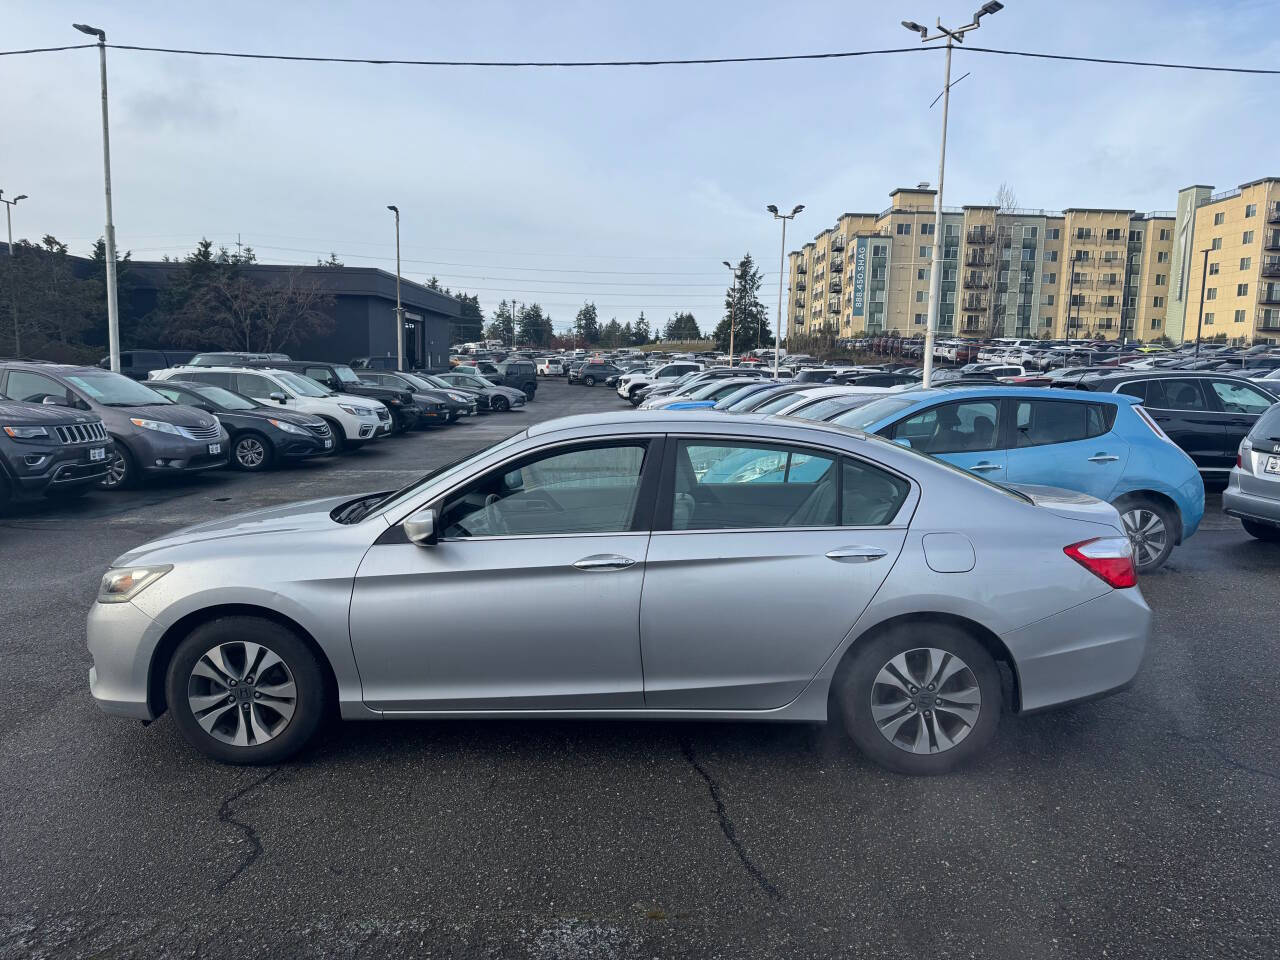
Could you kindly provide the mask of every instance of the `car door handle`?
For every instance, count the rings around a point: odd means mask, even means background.
[[[845,547],[837,548],[827,552],[825,556],[829,559],[845,563],[862,563],[871,562],[885,556],[887,551],[879,547],[853,545]]]
[[[599,554],[584,557],[572,565],[579,569],[589,571],[610,571],[627,569],[635,564],[635,560],[615,554]]]
[[[969,468],[970,470],[983,472],[1002,469],[1000,465],[986,461],[982,461]]]
[[[1098,463],[1105,463],[1117,461],[1119,457],[1115,455],[1111,455],[1103,453],[1100,453],[1088,458],[1089,462]]]

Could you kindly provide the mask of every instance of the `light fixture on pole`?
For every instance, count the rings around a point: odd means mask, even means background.
[[[770,204],[765,208],[777,219],[782,221],[782,233],[779,274],[778,305],[777,309],[774,357],[774,379],[778,379],[780,353],[783,288],[785,278],[784,274],[785,270],[786,244],[785,240],[787,223],[805,208],[803,204],[797,204],[790,214],[781,214],[776,205]]]
[[[729,365],[734,367],[735,361],[734,343],[736,322],[736,294],[739,277],[738,269],[727,261],[722,261],[723,265],[730,269],[733,279],[731,287],[730,322]]]
[[[963,43],[964,34],[977,29],[983,16],[993,14],[1003,9],[1003,3],[993,0],[983,5],[973,16],[972,23],[951,30],[942,26],[939,18],[936,22],[937,34],[930,36],[928,28],[913,21],[903,20],[902,27],[920,34],[922,44],[946,38],[945,74],[943,98],[942,127],[932,263],[931,267],[925,343],[924,348],[922,386],[930,387],[933,362],[933,348],[940,306],[943,253],[943,198],[945,167],[952,51],[955,43]]]
[[[396,313],[397,333],[396,337],[397,351],[397,371],[404,371],[404,313],[401,300],[401,266],[400,243],[400,213],[396,205],[387,205],[387,209],[393,212],[395,219],[396,247]]]
[[[105,31],[85,24],[73,24],[74,28],[80,32],[97,38],[100,57],[101,112],[102,118],[105,205],[106,209],[105,241],[109,361],[111,371],[120,372],[119,324],[116,270],[116,248],[112,209],[111,169],[110,158]]]
[[[14,339],[14,356],[21,356],[20,335],[16,289],[11,279],[10,287],[11,291],[10,299]],[[14,255],[11,214],[13,208],[20,201],[29,198],[24,194],[19,195],[10,200],[3,200],[3,190],[0,190],[0,201],[6,205],[6,213],[8,244],[8,252],[11,259]],[[11,270],[14,262],[10,259]]]

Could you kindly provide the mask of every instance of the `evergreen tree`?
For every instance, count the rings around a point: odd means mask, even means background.
[[[577,340],[581,341],[585,345],[593,345],[599,342],[601,337],[601,331],[599,323],[597,309],[594,303],[586,302],[578,312],[575,320],[574,329]]]
[[[666,325],[663,331],[663,338],[667,340],[684,341],[702,339],[702,334],[692,313],[682,312],[673,315]]]
[[[615,348],[620,344],[621,336],[621,327],[615,318],[611,318],[609,322],[601,329],[599,339],[600,345],[610,348]]]
[[[712,335],[718,350],[726,351],[730,349],[730,324],[732,316],[733,329],[732,346],[735,354],[740,355],[760,347],[772,347],[773,337],[769,329],[767,309],[758,296],[762,278],[751,256],[748,252],[737,265],[738,283],[726,290],[724,315]]]
[[[550,317],[544,314],[540,305],[535,303],[523,307],[519,316],[519,340],[523,343],[536,347],[550,347],[553,331],[552,322]]]
[[[642,346],[651,342],[652,337],[648,320],[646,318],[642,310],[632,329],[631,345],[636,346]]]
[[[486,328],[485,333],[486,338],[500,340],[505,346],[513,343],[515,338],[516,320],[514,313],[514,301],[509,302],[504,300],[494,312],[492,320]]]

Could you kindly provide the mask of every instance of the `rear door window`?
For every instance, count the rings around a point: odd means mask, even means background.
[[[1107,432],[1114,420],[1114,407],[1100,404],[1066,401],[1034,400],[1019,400],[1016,405],[1016,425],[1014,446],[1020,447],[1069,442],[1092,438]]]
[[[1186,411],[1202,411],[1210,409],[1208,400],[1203,391],[1200,379],[1171,379],[1148,382],[1147,405],[1155,408]]]
[[[671,511],[671,530],[704,530],[837,525],[838,497],[836,457],[801,448],[750,444],[714,444],[679,441],[676,452],[672,502],[666,505]]]
[[[232,389],[236,392],[256,399],[269,400],[271,392],[284,392],[270,380],[264,376],[254,374],[238,373],[235,376],[235,385]]]

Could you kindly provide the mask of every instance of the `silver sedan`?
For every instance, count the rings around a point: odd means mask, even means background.
[[[778,418],[692,412],[577,417],[542,423],[396,492],[312,501],[199,524],[121,555],[105,575],[88,621],[92,695],[107,713],[150,720],[168,708],[183,735],[200,751],[232,763],[276,763],[302,748],[331,708],[345,718],[542,717],[827,721],[830,709],[863,752],[891,770],[924,775],[949,770],[981,750],[995,732],[1002,710],[1030,711],[1101,695],[1129,683],[1141,664],[1150,622],[1117,512],[1108,504],[1057,489],[1000,487],[912,450],[846,428]]]

